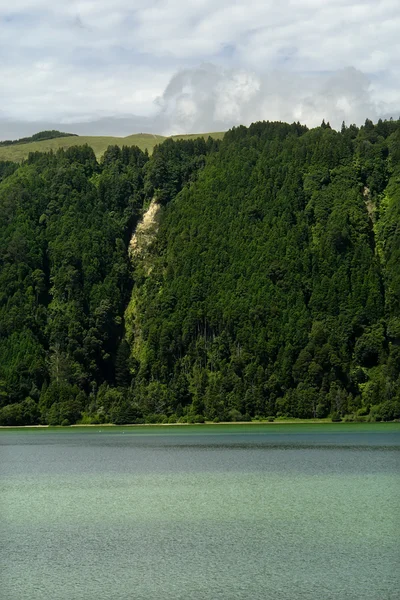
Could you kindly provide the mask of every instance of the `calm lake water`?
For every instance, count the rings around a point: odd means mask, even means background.
[[[1,519],[0,526],[0,597],[9,600],[218,600],[299,600],[394,600],[400,598],[400,493],[400,424],[352,425],[271,425],[260,426],[210,426],[155,428],[103,428],[43,430],[0,430]]]

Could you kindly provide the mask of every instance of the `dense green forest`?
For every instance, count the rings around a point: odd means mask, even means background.
[[[169,140],[156,147],[151,158],[136,147],[109,147],[99,163],[87,145],[47,154],[34,153],[21,165],[0,162],[0,424],[139,423],[289,417],[361,420],[390,420],[400,418],[400,121],[380,121],[375,125],[369,120],[360,128],[353,125],[336,132],[327,124],[312,130],[297,124],[263,122],[230,130],[222,140]],[[145,253],[129,253],[129,242],[137,224],[152,200],[159,204],[158,222]]]
[[[0,146],[8,146],[13,145],[24,144],[32,142],[53,139],[61,137],[77,137],[77,134],[61,132],[57,130],[45,130],[47,131],[42,131],[35,134],[30,137],[26,137],[14,140],[8,140],[0,141]]]

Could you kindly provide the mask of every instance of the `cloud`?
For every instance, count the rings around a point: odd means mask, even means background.
[[[217,128],[261,118],[300,119],[314,125],[323,116],[333,122],[358,120],[382,114],[398,114],[400,109],[400,13],[397,0],[253,0],[123,0],[73,0],[64,3],[47,0],[13,0],[13,4],[0,2],[0,114],[9,121],[48,121],[70,123],[134,115],[143,116],[143,122],[172,131]]]
[[[247,125],[256,120],[279,120],[291,122],[298,121],[313,126],[319,125],[323,119],[328,120],[334,127],[339,128],[342,122],[351,123],[361,123],[367,118],[375,119],[391,114],[391,105],[382,101],[376,102],[373,96],[373,88],[369,79],[365,74],[353,68],[346,68],[333,73],[317,74],[288,73],[273,71],[262,75],[242,70],[224,69],[206,63],[199,68],[183,71],[175,75],[159,100],[161,108],[159,119],[161,130],[165,133],[174,133],[224,130],[234,125],[243,124]]]

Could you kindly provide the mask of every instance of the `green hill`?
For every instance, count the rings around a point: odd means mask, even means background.
[[[60,137],[31,142],[15,143],[11,145],[3,146],[0,145],[0,160],[19,162],[27,158],[30,152],[44,152],[55,151],[61,148],[65,150],[76,145],[82,146],[88,144],[93,150],[98,160],[103,155],[108,146],[112,145],[123,146],[136,146],[143,150],[147,150],[151,154],[155,145],[156,145],[168,138],[158,135],[141,133],[131,135],[124,137],[98,136],[76,136]],[[196,139],[200,135],[206,138],[210,135],[216,139],[222,139],[224,133],[220,132],[207,134],[193,134],[172,136],[173,139]]]
[[[136,146],[110,146],[99,163],[91,147],[73,147],[55,154],[33,154],[21,165],[0,162],[0,424],[103,422],[115,423],[220,420],[281,417],[385,420],[400,419],[400,121],[380,121],[375,125],[368,119],[363,127],[349,126],[336,133],[327,125],[309,130],[300,124],[260,123],[229,130],[221,141],[210,139],[165,140],[149,156]]]
[[[21,144],[46,140],[63,137],[75,136],[76,134],[67,133],[56,130],[46,130],[37,133],[29,137],[22,138],[14,140],[8,140],[0,141],[0,146],[20,145]]]

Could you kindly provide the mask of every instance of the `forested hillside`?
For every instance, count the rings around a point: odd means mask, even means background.
[[[198,421],[207,420],[245,420],[256,417],[321,417],[389,420],[400,417],[400,121],[366,122],[362,128],[344,126],[338,133],[325,124],[312,130],[298,124],[260,123],[231,130],[222,140],[168,140],[156,148],[151,158],[136,147],[110,147],[99,163],[90,147],[72,148],[52,154],[33,154],[21,165],[0,162],[0,424]],[[145,252],[129,253],[129,243],[137,222],[152,200],[160,205],[158,230]]]

